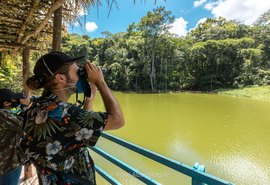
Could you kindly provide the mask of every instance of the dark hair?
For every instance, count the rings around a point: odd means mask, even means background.
[[[44,82],[39,80],[39,78],[35,75],[26,80],[26,85],[32,90],[37,90],[43,88],[44,88],[44,91],[50,91],[56,86],[57,82],[55,81],[55,77],[52,75],[47,78]],[[67,63],[59,68],[54,74],[64,74],[69,80],[69,75],[68,73],[70,66],[74,63]]]
[[[5,101],[1,101],[0,104],[0,109],[3,109],[4,106],[3,105],[6,100]]]

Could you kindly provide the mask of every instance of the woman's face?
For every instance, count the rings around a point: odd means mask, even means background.
[[[67,91],[70,93],[68,94],[72,94],[76,92],[76,84],[79,79],[78,72],[79,68],[77,64],[75,63],[73,63],[69,68],[68,75],[66,77],[66,84],[65,88],[67,88]]]
[[[69,73],[69,77],[66,78],[68,78],[67,81],[70,81],[66,83],[76,83],[79,79],[78,72],[79,68],[77,64],[75,63],[74,63],[70,66],[69,70],[68,75]]]

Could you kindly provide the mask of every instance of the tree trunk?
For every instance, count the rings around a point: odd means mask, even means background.
[[[23,80],[23,92],[24,92],[26,96],[30,95],[30,93],[29,89],[26,85],[26,80],[28,79],[30,70],[29,65],[30,67],[29,62],[30,49],[27,47],[26,46],[23,50],[23,72],[22,76]]]
[[[160,82],[158,84],[160,90],[162,87],[162,91],[164,91],[164,87],[163,76],[163,55],[160,56],[162,56],[160,60]]]
[[[136,93],[138,91],[138,87],[137,89],[138,83],[138,76],[136,74],[136,81],[135,85]]]
[[[61,7],[57,9],[54,13],[53,24],[53,39],[52,43],[53,47],[53,51],[60,51],[61,49],[61,39],[62,23],[62,5]]]
[[[165,92],[167,92],[167,88],[168,84],[167,86],[168,72],[168,68],[167,59],[165,59]]]
[[[153,58],[151,62],[150,60],[150,69],[149,74],[151,87],[151,91],[154,92],[154,88],[153,79]]]
[[[156,91],[155,90],[154,81],[155,83],[155,41],[154,39],[152,46],[152,60],[150,62],[150,69],[151,67],[149,77],[150,77],[151,87],[152,92]]]

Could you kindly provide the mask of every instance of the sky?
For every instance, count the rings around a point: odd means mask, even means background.
[[[102,37],[102,32],[108,31],[112,33],[125,32],[130,24],[140,22],[141,18],[146,15],[148,11],[150,11],[159,6],[165,6],[167,10],[171,11],[175,17],[175,21],[171,26],[170,32],[175,34],[180,37],[186,35],[188,31],[195,28],[199,23],[204,21],[208,18],[218,17],[220,16],[224,17],[228,20],[235,20],[250,26],[258,17],[269,9],[270,9],[270,0],[165,0],[156,0],[156,4],[154,0],[134,0],[122,0],[115,0],[118,4],[113,4],[111,12],[106,0],[100,0],[102,5],[91,7],[85,11],[81,11],[80,18],[81,26],[76,22],[72,23],[68,27],[68,33],[86,34],[93,38]]]

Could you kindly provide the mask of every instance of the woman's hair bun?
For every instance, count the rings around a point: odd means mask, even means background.
[[[43,80],[39,77],[35,75],[31,77],[26,80],[26,84],[28,87],[29,88],[32,90],[37,90],[41,88],[42,88],[43,84]]]

